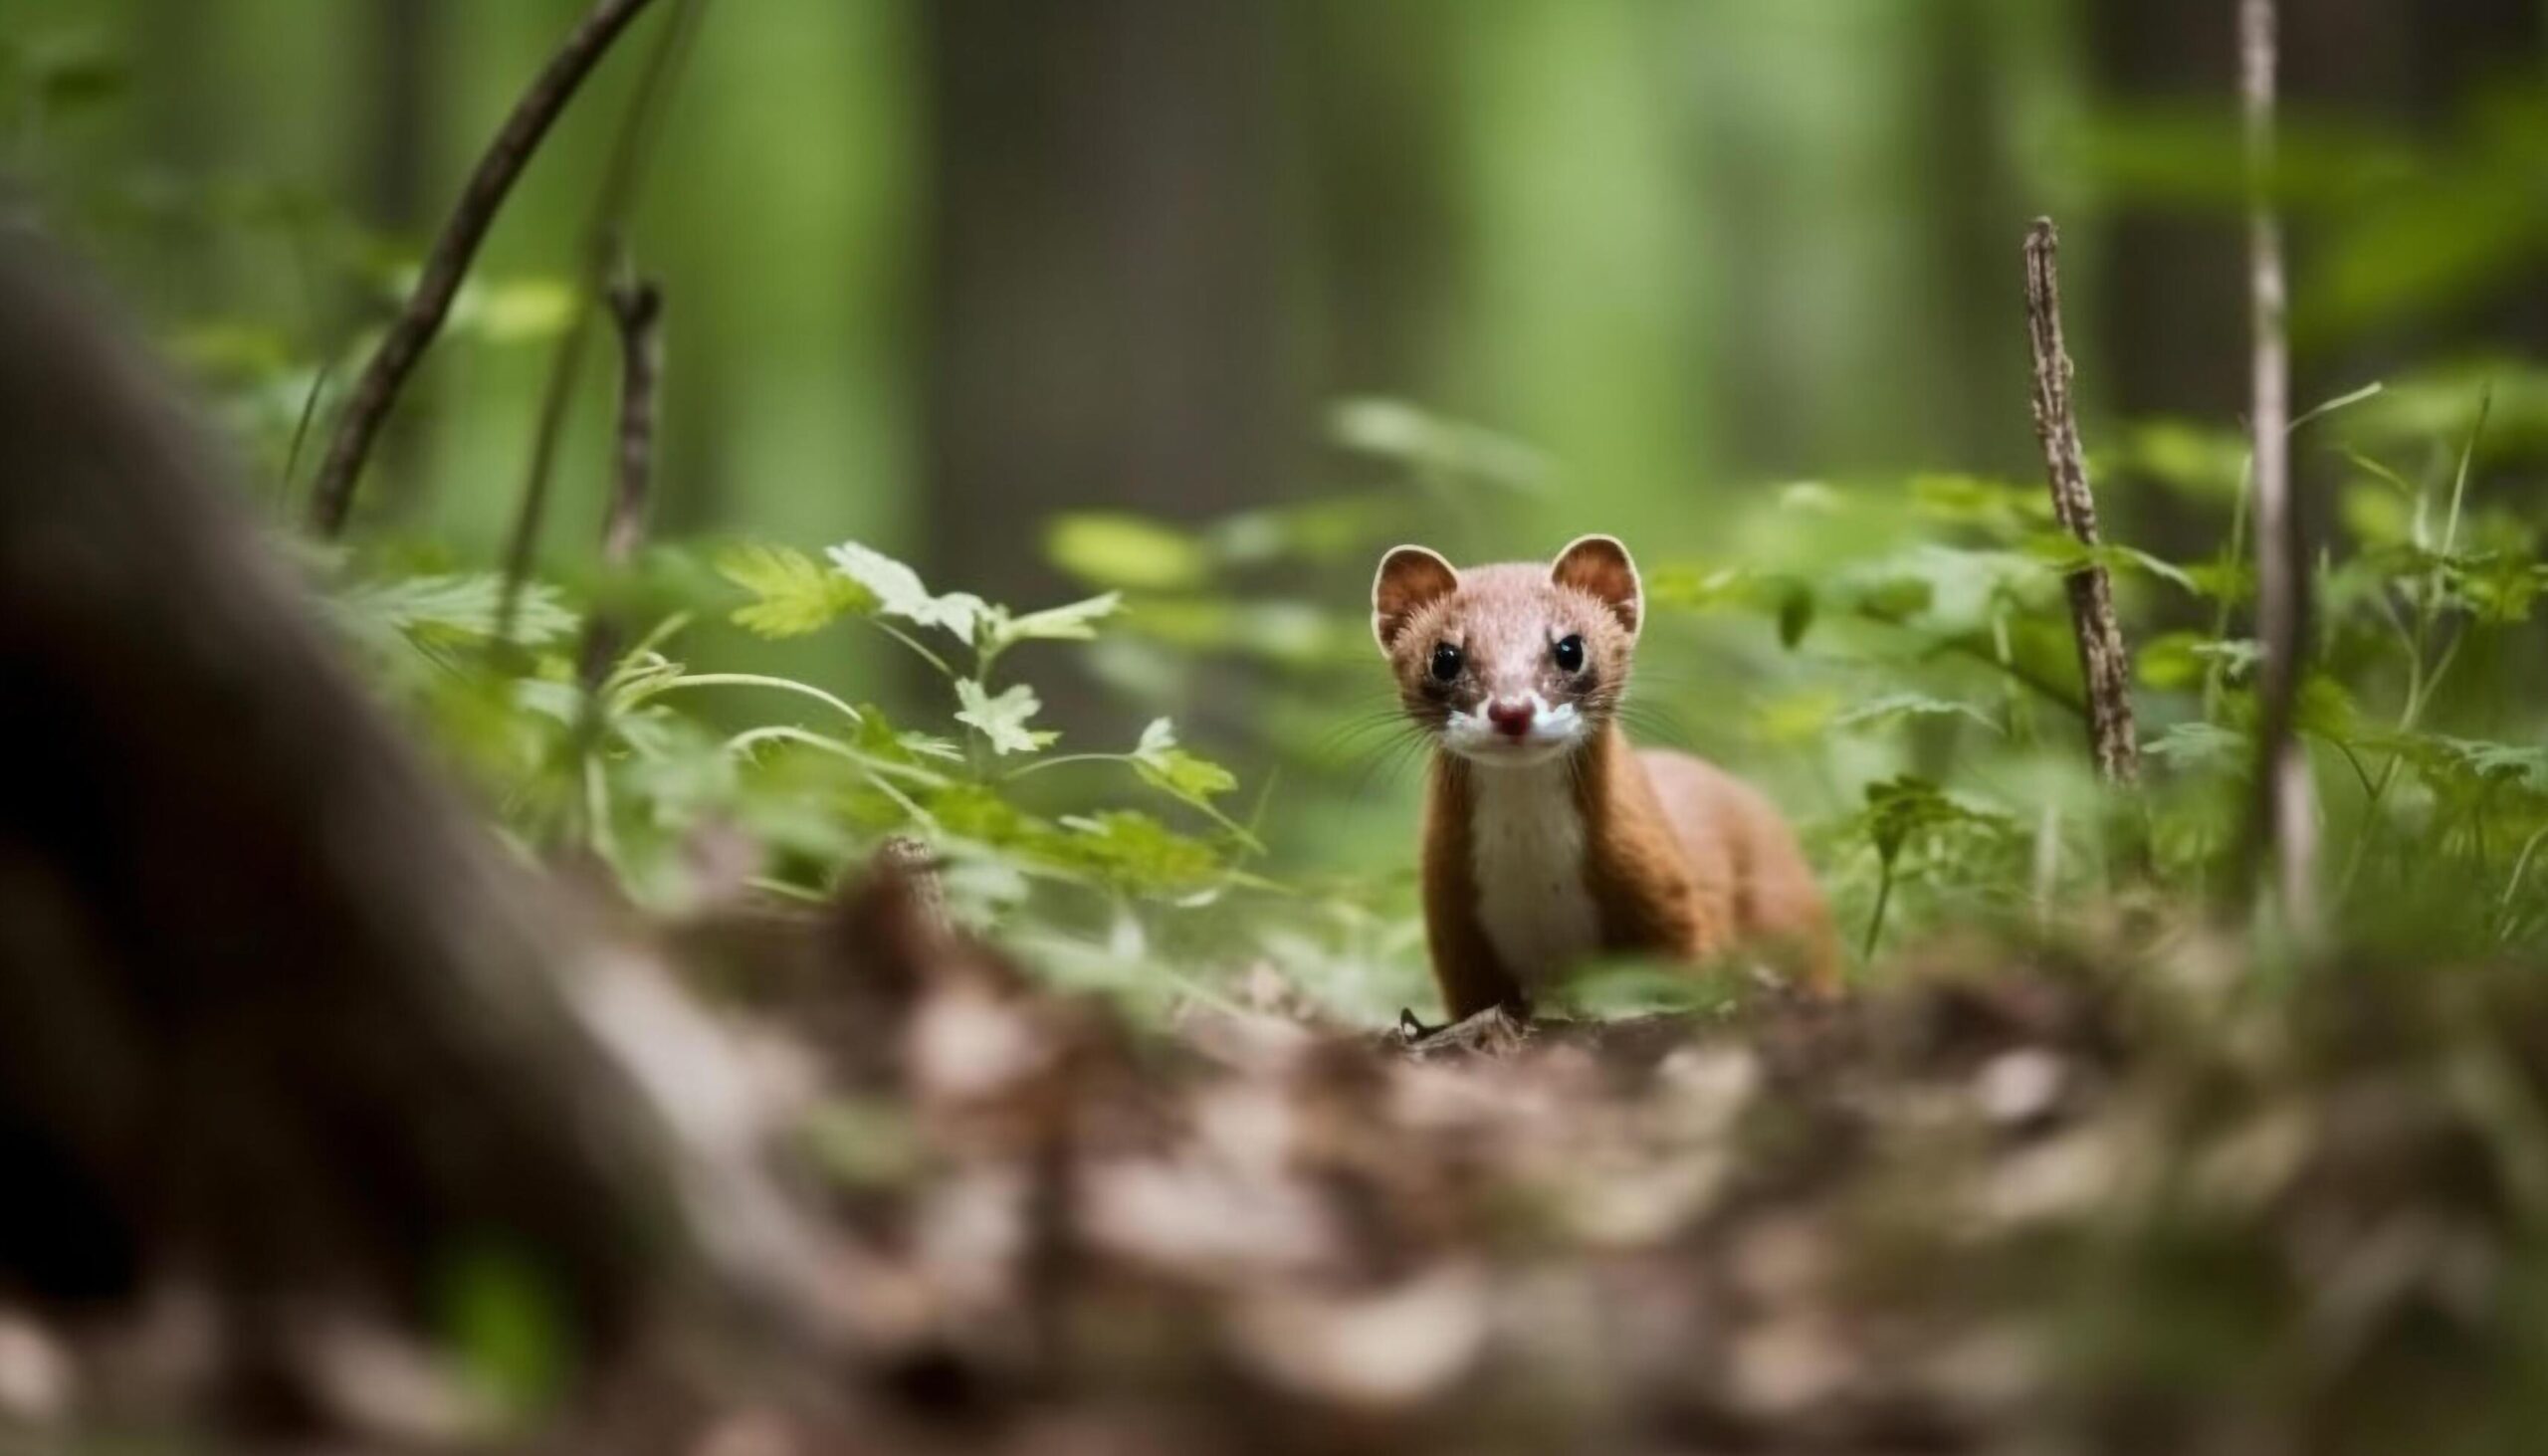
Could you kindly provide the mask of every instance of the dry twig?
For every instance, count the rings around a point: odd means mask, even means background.
[[[415,288],[366,364],[344,406],[314,488],[310,522],[316,534],[331,538],[340,533],[349,515],[354,490],[373,443],[407,378],[438,332],[478,251],[512,187],[557,117],[615,39],[651,0],[598,0],[524,94],[481,158],[428,255]]]
[[[649,280],[635,280],[612,288],[607,299],[621,344],[622,376],[614,487],[606,510],[602,545],[602,564],[613,574],[625,571],[642,545],[653,472],[662,360],[660,288]],[[617,612],[605,605],[596,607],[588,619],[580,656],[582,679],[589,694],[603,682],[625,636]]]
[[[643,542],[653,466],[662,357],[660,290],[650,281],[634,280],[611,289],[608,301],[621,342],[622,374],[615,484],[605,512],[602,558],[605,570],[615,576],[624,574]],[[605,598],[588,613],[578,655],[582,702],[572,749],[579,768],[585,765],[601,738],[607,716],[604,690],[628,635],[618,606]],[[600,816],[589,803],[579,801],[586,816],[582,826],[587,842],[601,831]]]
[[[2072,365],[2063,340],[2056,256],[2057,231],[2049,218],[2033,223],[2024,246],[2028,326],[2032,357],[2032,413],[2056,520],[2073,538],[2092,552],[2101,540],[2071,398]],[[2101,774],[2110,784],[2127,785],[2137,782],[2139,761],[2134,718],[2129,697],[2130,664],[2117,621],[2108,569],[2092,555],[2064,578],[2086,694],[2086,717],[2090,747]]]
[[[602,559],[612,568],[626,567],[642,542],[653,470],[662,361],[660,288],[650,280],[637,280],[613,289],[608,302],[621,339],[623,366],[616,483],[605,523]]]

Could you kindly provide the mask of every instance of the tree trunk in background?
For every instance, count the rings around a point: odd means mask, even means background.
[[[2096,390],[2124,417],[2176,412],[2227,425],[2238,417],[2245,398],[2243,262],[2237,220],[2230,214],[2200,218],[2136,208],[2122,213],[2107,240]],[[2403,129],[2446,127],[2469,87],[2495,74],[2536,73],[2548,46],[2548,9],[2534,0],[2456,0],[2409,5],[2392,0],[2315,0],[2287,6],[2282,22],[2284,94],[2293,114],[2338,112]],[[2107,104],[2191,103],[2228,115],[2235,95],[2234,7],[2213,0],[2091,0],[2087,38]],[[2548,312],[2535,289],[2523,288],[2463,313],[2461,331],[2367,340],[2344,358],[2296,358],[2293,403],[2299,410],[2433,349],[2488,338],[2548,347]],[[2217,512],[2165,498],[2122,502],[2138,538],[2164,552],[2210,549],[2217,543]],[[2294,268],[2306,272],[2311,240],[2304,223],[2291,231]]]
[[[371,28],[372,47],[366,90],[371,104],[369,157],[363,180],[367,219],[375,227],[403,233],[423,228],[428,219],[427,183],[433,145],[429,111],[436,79],[433,64],[437,24],[448,0],[373,0]]]
[[[1373,4],[1368,0],[1314,0],[1290,10],[1293,87],[1287,103],[1301,117],[1300,166],[1305,173],[1321,328],[1311,373],[1319,404],[1347,395],[1380,395],[1426,402],[1440,373],[1433,355],[1444,334],[1444,317],[1459,302],[1465,263],[1460,103],[1454,59],[1445,55],[1445,26],[1458,24],[1459,11],[1439,4]]]
[[[370,132],[363,159],[363,225],[384,236],[417,240],[429,235],[437,209],[430,191],[434,150],[433,104],[439,80],[434,62],[438,36],[450,0],[372,0],[367,85]],[[408,505],[420,483],[431,478],[428,450],[433,432],[414,427],[414,417],[391,416],[373,453],[381,505]],[[344,300],[360,310],[349,318],[331,318],[331,342],[369,324],[373,309],[360,309],[366,300]],[[339,391],[351,380],[339,377],[330,383]]]
[[[1285,478],[1304,419],[1288,388],[1281,289],[1286,225],[1278,167],[1275,0],[1080,0],[1023,7],[994,0],[933,0],[924,6],[934,149],[923,188],[933,200],[932,280],[927,341],[929,557],[934,584],[1034,604],[1064,588],[1041,559],[1042,521],[1055,511],[1121,509],[1191,519],[1271,496]]]
[[[1924,218],[1929,230],[1928,282],[1903,303],[1920,317],[1932,345],[1904,387],[1920,392],[1923,407],[1914,421],[1927,459],[2016,472],[2030,464],[2027,434],[2010,404],[2027,389],[2025,355],[2012,345],[2009,276],[2031,209],[2018,200],[2007,144],[2014,125],[1995,69],[2019,59],[2006,37],[1992,34],[2002,10],[1986,0],[1930,0],[1922,8],[1922,109],[1927,151],[1918,159],[1935,184]]]
[[[2109,259],[2098,321],[2104,356],[2085,366],[2110,408],[2126,418],[2179,413],[2227,423],[2238,414],[2245,398],[2246,311],[2241,233],[2232,215],[2197,217],[2133,207],[2119,215],[2103,248]],[[2236,92],[2234,7],[2220,0],[2092,0],[2087,42],[2095,62],[2102,103],[2136,106],[2177,103],[2207,106],[2225,117],[2233,113]]]

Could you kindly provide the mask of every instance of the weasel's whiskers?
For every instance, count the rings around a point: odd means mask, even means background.
[[[1432,744],[1432,733],[1419,725],[1407,721],[1401,732],[1382,740],[1363,754],[1363,769],[1356,777],[1351,793],[1357,798],[1370,791],[1376,782],[1393,784],[1409,762],[1421,756]]]
[[[1402,706],[1393,706],[1387,709],[1355,716],[1312,742],[1308,750],[1311,755],[1321,757],[1358,746],[1390,729],[1411,725]]]

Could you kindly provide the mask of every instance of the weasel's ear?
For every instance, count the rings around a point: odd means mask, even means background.
[[[1373,631],[1384,655],[1392,651],[1397,638],[1414,614],[1457,588],[1458,574],[1445,558],[1425,547],[1410,544],[1393,547],[1381,559],[1373,587]]]
[[[1553,583],[1585,592],[1605,604],[1633,638],[1640,630],[1642,618],[1641,583],[1627,549],[1615,538],[1601,533],[1579,537],[1561,551],[1550,570]]]

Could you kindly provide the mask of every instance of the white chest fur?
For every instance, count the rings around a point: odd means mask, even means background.
[[[1598,913],[1585,880],[1586,829],[1568,764],[1556,762],[1528,767],[1479,767],[1469,774],[1473,798],[1470,828],[1478,921],[1498,957],[1528,992],[1546,987],[1571,965],[1597,950],[1599,942]]]

